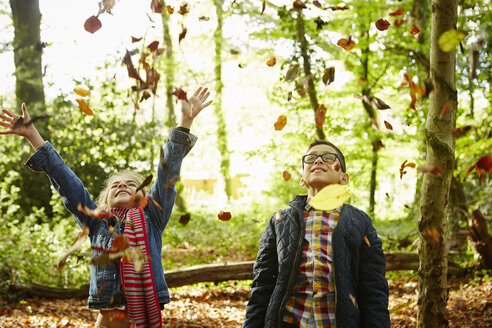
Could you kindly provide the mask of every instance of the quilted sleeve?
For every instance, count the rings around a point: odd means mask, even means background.
[[[364,242],[361,243],[360,249],[359,284],[358,288],[359,292],[358,298],[361,322],[361,327],[390,327],[390,321],[388,307],[388,297],[389,293],[388,284],[385,275],[386,260],[382,248],[382,241],[378,236],[370,218],[366,214],[367,226]]]
[[[243,327],[263,327],[266,313],[269,302],[276,283],[278,267],[276,244],[276,237],[273,216],[263,235],[255,264],[253,270],[253,280],[251,288],[251,295],[246,309],[246,313]]]

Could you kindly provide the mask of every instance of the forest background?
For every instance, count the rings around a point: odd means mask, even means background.
[[[97,196],[108,173],[131,167],[146,176],[154,171],[159,160],[159,149],[179,113],[175,100],[201,85],[210,87],[214,104],[200,115],[191,129],[200,139],[183,163],[182,174],[178,183],[179,197],[163,238],[165,270],[200,264],[254,259],[263,229],[273,213],[304,190],[299,185],[302,155],[311,141],[325,138],[340,146],[346,157],[352,197],[349,202],[370,214],[387,251],[417,251],[420,196],[426,160],[425,125],[433,86],[429,83],[430,1],[261,1],[144,1],[137,4],[126,1],[65,1],[55,4],[40,0],[41,21],[28,15],[14,16],[7,1],[0,3],[0,86],[0,107],[19,112],[21,102],[26,102],[31,114],[40,116],[35,126],[59,151],[93,196]],[[33,283],[56,287],[74,287],[87,283],[89,276],[90,246],[88,242],[57,271],[56,264],[74,241],[79,229],[45,176],[33,173],[22,164],[33,152],[26,141],[4,136],[0,145],[0,288],[5,294],[9,285]],[[490,2],[466,0],[458,2],[457,34],[447,43],[456,47],[456,93],[455,165],[447,210],[449,235],[445,237],[450,259],[466,268],[479,260],[467,240],[468,220],[475,209],[481,212],[490,226],[492,183],[489,175],[475,166],[478,160],[490,154],[492,141],[491,112],[492,14]],[[36,46],[22,47],[23,36],[13,29],[18,18],[26,27],[24,39],[37,27],[40,37]],[[94,21],[83,29],[87,19],[96,13],[103,26],[92,32]],[[84,113],[78,105],[81,98],[95,114]],[[220,211],[232,213],[229,221],[218,220]],[[83,98],[79,89],[91,92]],[[443,106],[441,114],[444,119],[448,109]],[[18,86],[21,79],[28,87]]]

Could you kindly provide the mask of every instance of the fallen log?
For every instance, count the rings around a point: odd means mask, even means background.
[[[253,278],[253,269],[254,261],[233,263],[200,265],[177,270],[170,270],[165,272],[166,281],[169,288],[183,286],[203,282],[219,282],[233,280],[249,280]],[[77,288],[66,289],[62,288],[56,288],[34,284],[27,285],[12,285],[9,290],[13,293],[24,296],[36,296],[56,299],[79,298],[83,298],[88,297],[89,285],[87,284]],[[386,253],[386,271],[409,270],[418,270],[419,266],[418,254],[414,253],[395,252],[397,253]],[[460,275],[467,272],[456,264],[449,262],[448,267],[448,273],[454,275]]]

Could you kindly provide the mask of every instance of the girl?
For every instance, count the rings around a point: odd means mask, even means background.
[[[105,188],[98,199],[99,209],[79,179],[67,166],[61,157],[49,142],[44,140],[32,123],[25,105],[22,105],[22,117],[3,109],[0,115],[0,125],[6,128],[0,134],[12,134],[21,136],[27,139],[36,151],[26,163],[33,171],[44,171],[48,176],[53,186],[59,193],[65,206],[74,216],[79,225],[88,227],[93,256],[93,260],[113,249],[124,250],[136,250],[142,260],[134,263],[127,260],[91,264],[91,272],[88,308],[100,310],[95,327],[129,327],[131,323],[139,327],[162,327],[161,312],[165,303],[170,302],[169,292],[165,281],[161,259],[162,235],[170,216],[176,195],[175,183],[179,175],[182,160],[194,145],[198,137],[188,132],[195,117],[213,101],[206,101],[210,94],[207,88],[199,88],[189,100],[181,100],[182,115],[180,127],[171,128],[158,169],[156,179],[145,201],[143,191],[137,190],[142,181],[141,177],[136,173],[124,171],[110,177]]]

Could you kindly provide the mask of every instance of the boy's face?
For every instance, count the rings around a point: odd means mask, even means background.
[[[332,159],[325,162],[321,157],[317,157],[313,163],[304,163],[303,173],[301,177],[301,185],[305,185],[309,196],[314,196],[323,188],[331,184],[348,184],[348,174],[343,172],[338,159],[333,156],[328,155],[327,157],[332,157]],[[321,155],[329,153],[333,154],[337,154],[337,151],[331,146],[324,144],[318,144],[309,149],[306,155],[310,154]]]
[[[109,185],[109,190],[107,203],[111,207],[130,208],[135,207],[135,202],[132,201],[135,195],[138,184],[136,180],[129,178],[131,177],[120,176],[111,181]]]

